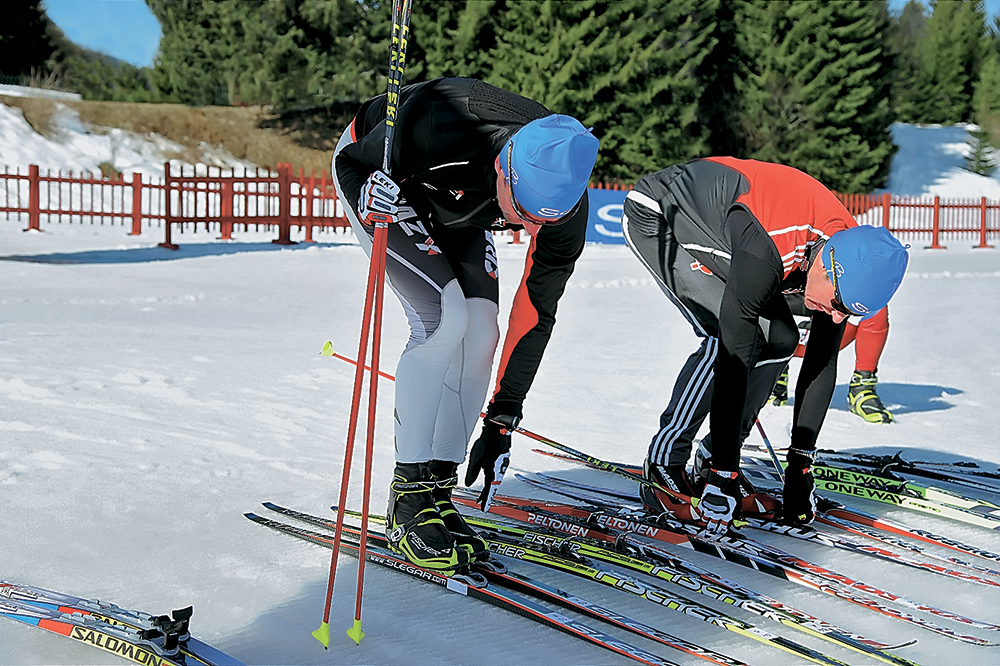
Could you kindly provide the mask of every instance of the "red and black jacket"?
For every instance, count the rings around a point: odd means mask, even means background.
[[[783,293],[804,289],[806,273],[815,248],[838,231],[857,225],[855,220],[833,193],[813,178],[797,169],[777,164],[717,156],[674,166],[639,179],[624,208],[631,227],[652,235],[669,226],[669,236],[725,283],[718,321],[705,323],[706,333],[720,339],[720,351],[716,361],[711,421],[713,455],[736,464],[746,421],[745,413],[749,374],[762,352],[760,320],[785,316],[795,331]],[[813,448],[831,399],[836,376],[836,361],[844,325],[835,325],[830,315],[813,313],[813,331],[797,384],[792,446],[805,449]],[[795,348],[793,337],[788,354]]]
[[[510,138],[529,121],[552,114],[543,105],[472,78],[441,78],[402,88],[391,160],[391,174],[407,201],[427,222],[453,227],[474,227],[497,230],[507,228],[497,201],[495,160]],[[555,321],[556,306],[584,246],[589,210],[586,195],[583,204],[570,220],[556,226],[543,226],[530,243],[522,279],[514,300],[489,413],[522,416],[521,406],[536,374]],[[356,141],[339,152],[335,167],[348,204],[355,208],[364,183],[372,172],[381,168],[384,147],[386,103],[384,94],[363,104],[351,126]]]

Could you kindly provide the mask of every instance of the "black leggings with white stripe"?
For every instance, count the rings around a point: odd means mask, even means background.
[[[656,280],[661,289],[686,318],[702,341],[698,349],[688,357],[675,382],[669,403],[660,418],[659,428],[650,444],[647,457],[650,462],[664,466],[685,465],[690,458],[693,441],[711,409],[714,391],[715,366],[719,351],[719,315],[726,282],[706,269],[678,243],[669,227],[651,236],[643,230],[631,228],[627,214],[623,219],[622,226],[627,243]],[[772,320],[760,319],[760,351],[749,375],[741,437],[747,436],[798,340],[798,332],[789,310],[786,317],[781,311]],[[726,462],[714,461],[728,469],[728,465],[738,464],[738,451],[726,452]],[[704,445],[711,452],[710,437],[705,437]]]

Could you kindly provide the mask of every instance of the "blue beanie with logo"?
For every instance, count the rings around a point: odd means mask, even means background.
[[[515,133],[500,156],[502,171],[511,183],[512,193],[519,206],[535,217],[554,220],[560,219],[572,211],[586,191],[598,152],[599,140],[575,118],[566,115],[554,114],[530,122]]]
[[[870,318],[887,305],[901,283],[908,263],[908,246],[904,246],[883,226],[859,225],[838,232],[831,236],[822,249],[823,265],[835,287],[837,297],[846,308],[865,319]]]

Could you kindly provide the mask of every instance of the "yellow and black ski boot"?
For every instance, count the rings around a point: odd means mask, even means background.
[[[848,400],[850,411],[860,416],[867,421],[873,423],[891,423],[894,419],[893,414],[886,409],[876,392],[877,380],[875,372],[854,370],[849,387]]]
[[[786,364],[773,389],[769,401],[771,405],[778,406],[784,406],[788,404],[789,397],[788,390],[789,376],[788,365]]]
[[[431,474],[435,480],[436,484],[433,494],[436,508],[443,521],[445,526],[454,539],[458,547],[467,551],[471,559],[476,562],[483,562],[489,559],[490,551],[487,542],[472,528],[465,521],[461,514],[452,502],[452,490],[457,486],[458,480],[457,472],[458,463],[449,461],[433,460],[428,464]]]
[[[434,492],[438,484],[431,472],[429,463],[397,463],[390,486],[386,533],[391,549],[405,556],[408,561],[417,566],[442,572],[448,575],[465,572],[472,559],[468,550],[457,545],[435,505]]]

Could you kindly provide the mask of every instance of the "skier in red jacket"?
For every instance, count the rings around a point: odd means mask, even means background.
[[[813,319],[799,379],[781,510],[782,519],[795,525],[810,522],[816,513],[811,470],[817,438],[832,396],[841,339],[848,316],[866,317],[883,309],[901,282],[908,258],[905,248],[883,228],[861,227],[829,190],[807,174],[787,166],[719,156],[672,166],[641,178],[626,198],[622,223],[626,241],[693,327],[703,343],[682,368],[643,465],[646,477],[679,495],[701,495],[696,508],[668,493],[642,486],[643,501],[650,510],[701,519],[712,532],[724,532],[741,510],[763,512],[771,507],[757,506],[752,497],[743,508],[739,463],[741,446],[799,340],[798,329],[783,294],[800,290]],[[705,476],[691,481],[686,472],[693,436],[710,413],[710,433],[705,442],[711,457],[695,465]]]

